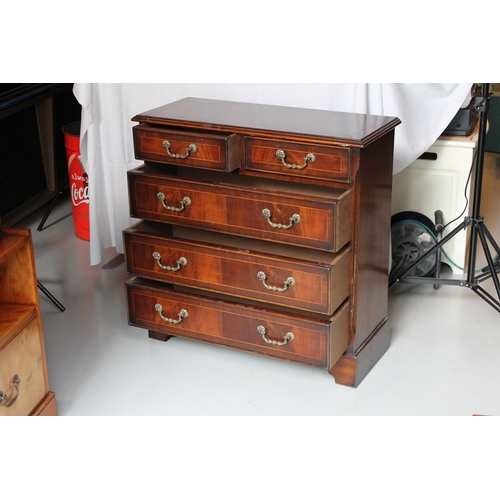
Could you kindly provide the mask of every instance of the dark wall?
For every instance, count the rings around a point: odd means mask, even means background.
[[[40,143],[35,104],[41,100],[52,97],[53,103],[54,137],[54,151],[56,175],[61,186],[67,177],[67,165],[62,128],[67,124],[81,119],[81,107],[72,92],[72,84],[0,84],[0,214],[5,222],[11,212],[24,204],[28,205],[26,210],[29,211],[29,201],[41,193],[47,191],[47,187]],[[39,207],[33,204],[33,210]]]

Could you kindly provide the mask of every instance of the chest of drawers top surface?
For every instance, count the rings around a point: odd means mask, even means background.
[[[342,112],[237,102],[195,98],[186,98],[137,115],[131,121],[147,124],[184,126],[201,130],[215,130],[236,133],[243,133],[259,136],[271,137],[275,135],[281,137],[297,138],[341,146],[364,147],[394,128],[401,122],[398,118]]]

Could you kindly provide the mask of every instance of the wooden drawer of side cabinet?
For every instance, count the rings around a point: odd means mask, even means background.
[[[142,222],[124,231],[127,271],[138,276],[225,294],[319,313],[331,315],[349,294],[349,280],[350,248],[334,253],[311,250],[186,228],[162,225],[150,222]]]
[[[33,416],[57,416],[57,404],[55,394],[52,392],[48,392],[44,399],[43,399],[30,415]]]
[[[168,335],[190,338],[311,365],[330,368],[346,350],[348,339],[348,303],[344,304],[333,317],[326,320],[286,313],[274,312],[253,306],[247,306],[174,290],[145,281],[134,279],[126,283],[129,321],[131,325]]]
[[[152,165],[145,165],[128,172],[131,217],[194,227],[266,240],[337,252],[350,240],[350,220],[349,213],[351,196],[349,191],[330,189],[312,189],[306,185],[290,186],[280,182],[235,175],[226,176],[219,182],[202,179],[161,175]]]
[[[248,138],[245,144],[246,157],[245,168],[257,171],[283,174],[298,177],[323,180],[351,182],[350,149],[328,147],[311,144]]]
[[[32,306],[10,305],[0,305],[0,416],[24,416],[30,414],[46,394],[46,389],[39,329],[36,314],[36,308]],[[14,331],[10,325],[16,325]]]
[[[163,163],[182,165],[230,172],[241,166],[240,155],[240,137],[232,134],[189,132],[166,128],[158,128],[147,125],[138,125],[133,128],[134,148],[136,159],[146,160]]]

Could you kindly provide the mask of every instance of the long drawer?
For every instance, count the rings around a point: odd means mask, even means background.
[[[260,307],[239,304],[175,290],[166,285],[162,286],[140,279],[134,278],[126,283],[128,318],[131,325],[170,335],[195,339],[260,354],[311,365],[330,368],[344,352],[348,343],[348,306],[347,302],[328,320],[282,312],[270,311]]]
[[[293,185],[232,174],[218,177],[214,173],[208,177],[166,176],[153,165],[147,164],[128,172],[130,211],[132,217],[211,230],[300,246],[337,252],[350,240],[350,191],[334,189],[312,189],[305,185]]]
[[[142,277],[227,294],[233,297],[245,298],[330,315],[336,310],[349,294],[349,279],[350,251],[349,247],[338,253],[333,253],[304,249],[204,231],[149,222],[141,222],[124,231],[127,271]]]

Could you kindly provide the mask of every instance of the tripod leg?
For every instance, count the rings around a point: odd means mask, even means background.
[[[491,256],[487,242],[483,232],[483,227],[478,227],[478,233],[481,240],[486,258],[488,262],[488,267],[489,271],[476,277],[474,284],[470,288],[491,306],[499,312],[500,312],[500,289],[499,280],[497,274],[500,270],[495,268],[495,263]],[[496,299],[478,284],[483,281],[490,278],[494,281],[497,294],[497,299]],[[492,240],[492,245],[496,246],[496,244]]]
[[[486,257],[492,280],[493,280],[498,297],[500,298],[500,284],[498,276],[496,271],[494,262],[490,252],[488,244],[487,239],[484,232],[485,228],[483,224],[479,224],[477,228],[477,232],[480,238],[483,247],[484,253]]]
[[[497,244],[485,225],[484,224],[482,225],[484,232],[484,233],[497,253],[497,255],[494,260],[498,262],[500,252],[500,248],[498,244]]]
[[[434,214],[435,216],[435,228],[437,235],[437,241],[439,242],[442,238],[442,233],[444,225],[443,224],[443,214],[441,210],[436,210]],[[440,275],[441,265],[441,248],[439,247],[436,253],[436,259],[435,278],[439,279]],[[434,284],[434,288],[436,291],[439,287],[438,284]]]
[[[69,180],[66,180],[63,185],[58,191],[54,197],[50,206],[44,215],[38,227],[37,226],[37,231],[41,232],[44,228],[43,227],[46,221],[53,209],[57,201],[59,196],[60,196],[68,181]]]
[[[39,281],[37,281],[37,285],[40,290],[62,311],[63,312],[65,311],[65,307],[44,287]]]
[[[392,282],[393,280],[397,280],[397,278],[406,264],[408,259],[409,258],[405,255],[394,267],[391,271],[389,277],[389,282]]]
[[[500,249],[499,247],[486,227],[487,226],[483,226],[485,235],[495,250],[496,251],[496,255],[494,259],[493,260],[494,266],[500,270],[499,263],[500,265]],[[482,268],[482,272],[485,272],[489,270],[489,266],[485,266],[487,267]]]

